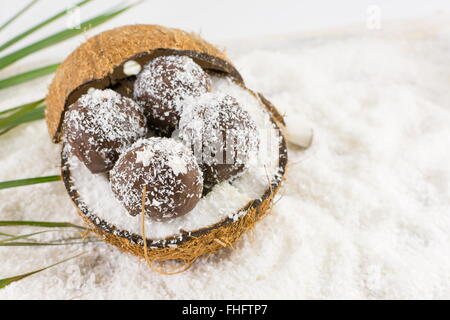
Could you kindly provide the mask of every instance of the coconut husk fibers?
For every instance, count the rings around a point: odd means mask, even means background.
[[[135,60],[142,64],[160,55],[181,54],[190,56],[206,70],[229,77],[254,95],[268,112],[274,125],[280,136],[278,173],[273,177],[268,177],[269,187],[260,198],[249,202],[243,209],[247,212],[236,220],[227,217],[214,225],[190,232],[183,232],[179,235],[163,240],[146,239],[147,251],[144,253],[144,241],[140,234],[132,234],[125,230],[121,230],[96,216],[82,201],[75,186],[72,182],[68,155],[64,147],[61,156],[62,177],[68,193],[77,208],[80,215],[90,228],[106,242],[114,245],[125,252],[154,261],[176,260],[191,261],[204,254],[213,253],[225,247],[230,247],[248,230],[269,211],[274,197],[283,181],[287,163],[287,152],[286,143],[281,129],[284,125],[283,118],[274,106],[262,94],[258,94],[245,87],[243,79],[223,53],[197,36],[180,30],[151,25],[137,25],[122,27],[104,32],[88,40],[78,48],[61,64],[49,89],[46,117],[50,135],[55,143],[61,139],[60,127],[66,107],[75,101],[91,87],[103,89],[114,85],[117,81],[126,77],[122,71],[123,64],[129,60]]]

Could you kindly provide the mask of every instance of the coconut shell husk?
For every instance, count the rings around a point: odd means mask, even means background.
[[[129,60],[134,60],[142,64],[158,56],[180,54],[189,56],[205,69],[228,75],[239,82],[243,83],[242,77],[227,58],[224,53],[195,34],[176,29],[155,25],[129,25],[106,31],[89,39],[72,52],[58,68],[49,89],[46,99],[46,118],[49,133],[55,143],[59,142],[61,137],[61,125],[66,108],[73,103],[91,87],[102,89],[113,85],[120,80],[127,77],[123,72],[123,64]]]
[[[262,105],[271,115],[271,119],[280,136],[278,174],[273,177],[268,177],[270,184],[268,188],[261,197],[250,202],[238,212],[247,212],[237,219],[227,218],[211,226],[190,232],[183,232],[179,235],[162,240],[147,239],[147,258],[153,261],[179,260],[192,261],[201,255],[214,253],[226,247],[232,247],[235,242],[258,221],[270,211],[273,199],[281,186],[285,173],[288,158],[286,143],[277,119],[280,115],[272,104],[266,104],[261,100]],[[98,234],[104,241],[113,245],[125,252],[144,258],[143,238],[138,234],[134,234],[121,230],[96,216],[94,212],[83,203],[71,176],[70,167],[68,160],[68,156],[63,147],[62,157],[62,176],[66,189],[75,205],[78,209],[78,213],[89,226],[91,230]]]
[[[61,156],[62,177],[68,193],[77,208],[80,215],[90,228],[104,240],[124,251],[152,261],[180,260],[191,261],[202,255],[216,252],[225,247],[230,247],[248,230],[270,210],[273,200],[284,178],[287,162],[287,152],[286,143],[281,129],[284,125],[283,118],[274,106],[262,94],[258,94],[245,87],[242,77],[222,52],[196,35],[179,30],[152,25],[136,25],[122,27],[104,32],[88,40],[78,48],[61,64],[49,89],[46,116],[49,133],[54,142],[59,142],[61,135],[61,124],[66,108],[91,87],[102,89],[113,86],[120,80],[126,78],[122,70],[123,63],[131,59],[143,64],[157,56],[179,54],[190,56],[206,70],[218,75],[227,76],[247,90],[257,99],[270,115],[273,123],[280,136],[278,172],[274,177],[268,177],[269,187],[259,198],[250,202],[238,212],[246,211],[237,219],[227,218],[213,225],[189,232],[182,231],[179,235],[162,240],[145,239],[145,244],[141,235],[122,230],[99,218],[82,200],[72,179],[68,159],[69,155],[64,146]]]

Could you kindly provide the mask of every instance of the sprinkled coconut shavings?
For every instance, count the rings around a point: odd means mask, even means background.
[[[177,112],[181,112],[184,99],[190,97],[197,97],[206,92],[211,85],[210,80],[201,67],[193,61],[190,57],[173,55],[175,56],[164,56],[155,58],[148,64],[143,69],[139,75],[134,87],[134,93],[136,100],[145,105],[146,101],[143,97],[152,97],[163,105],[164,110],[173,110]],[[160,106],[153,106],[150,110],[153,117],[161,120],[165,120],[171,116],[172,112],[168,111],[161,113]],[[163,60],[171,64],[170,70],[166,70],[164,66],[159,63]]]
[[[190,199],[198,199],[201,195],[203,182],[201,172],[190,150],[181,143],[173,139],[152,137],[152,138],[139,140],[127,149],[120,157],[110,174],[111,186],[113,192],[128,210],[131,215],[136,215],[140,213],[143,186],[147,187],[146,196],[146,210],[158,211],[158,216],[151,215],[153,219],[165,220],[173,218],[180,214],[183,207],[191,203]],[[183,174],[189,174],[195,181],[189,179],[186,185]]]
[[[168,154],[166,159],[167,163],[174,173],[177,175],[187,172],[187,167],[191,160],[186,158],[186,152],[190,152],[189,150],[179,143],[173,140],[164,140],[154,140],[159,142],[164,141],[164,143],[157,143],[150,145],[142,143],[142,140],[135,144],[130,148],[144,146],[144,150],[136,152],[136,163],[143,163],[144,166],[148,166],[151,162],[152,158],[157,154]]]
[[[184,107],[179,125],[178,137],[188,146],[192,148],[199,164],[208,168],[208,173],[205,177],[205,184],[208,188],[217,182],[233,179],[243,174],[248,167],[251,155],[257,154],[259,143],[259,133],[249,113],[242,108],[233,96],[219,92],[203,94],[201,97],[188,99],[184,102],[190,107]],[[226,169],[219,166],[223,164],[227,165]]]
[[[145,129],[141,124],[141,120],[127,113],[123,112],[115,106],[123,103],[123,98],[117,93],[110,89],[100,90],[96,89],[87,94],[82,96],[79,101],[81,105],[88,107],[89,113],[83,113],[78,110],[69,110],[68,122],[70,121],[71,125],[75,125],[77,130],[83,131],[103,137],[110,141],[120,140],[124,138],[141,136],[145,134]],[[130,108],[140,112],[142,109],[135,103],[131,103]],[[129,122],[129,126],[117,125],[117,123],[124,124]]]
[[[200,200],[192,211],[185,215],[166,222],[161,222],[145,219],[147,237],[156,240],[180,234],[181,230],[187,233],[212,225],[226,218],[238,219],[243,215],[241,208],[254,199],[258,199],[269,186],[268,179],[273,178],[278,169],[278,156],[279,136],[274,128],[269,116],[262,108],[260,102],[253,96],[238,85],[223,78],[213,77],[213,89],[222,93],[231,95],[236,99],[244,110],[250,114],[257,129],[259,141],[259,148],[256,154],[251,155],[247,171],[231,183],[225,182],[216,185],[211,192]],[[140,226],[139,217],[131,217],[122,204],[114,197],[107,179],[102,175],[93,175],[83,166],[79,164],[77,157],[70,157],[70,163],[72,176],[82,198],[91,210],[99,217],[126,232],[140,234]],[[155,150],[156,147],[141,153],[137,159],[145,162]],[[135,202],[140,203],[140,194],[130,196]],[[172,148],[185,148],[183,145],[174,141]],[[133,143],[133,147],[142,145],[144,139]],[[178,166],[172,163],[171,166],[174,171]],[[160,199],[152,199],[151,201],[165,201]],[[124,189],[130,186],[123,186]]]
[[[149,148],[145,148],[144,150],[136,152],[136,162],[138,163],[142,163],[144,167],[149,166],[149,165],[154,155],[154,152]]]
[[[78,146],[78,150],[86,161],[91,162],[91,151],[101,155],[105,163],[112,163],[111,153],[120,153],[128,146],[139,138],[145,136],[147,129],[145,125],[145,119],[142,115],[142,107],[130,99],[123,97],[117,93],[109,89],[102,90],[94,89],[82,96],[75,104],[71,105],[65,114],[64,125],[66,126],[64,140],[70,144],[74,144]]]
[[[175,175],[184,174],[187,172],[187,163],[185,159],[178,157],[172,156],[168,158],[168,162],[167,163],[175,174]]]

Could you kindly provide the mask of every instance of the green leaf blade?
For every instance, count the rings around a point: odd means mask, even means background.
[[[12,113],[20,110],[21,109],[26,108],[28,105],[33,104],[37,104],[44,101],[44,99],[41,99],[28,103],[18,106],[0,111],[0,119],[2,119],[8,116]]]
[[[40,0],[32,0],[24,7],[20,10],[13,16],[3,24],[0,27],[0,31],[1,31],[27,11]]]
[[[45,105],[44,98],[36,101],[29,103],[0,112],[0,136],[6,133],[12,129],[22,124],[38,120],[45,118]]]
[[[8,233],[0,232],[0,236],[7,237],[14,237],[14,235]]]
[[[0,81],[0,90],[26,82],[55,72],[59,64],[54,64],[46,66],[36,69],[17,75],[1,80]]]
[[[16,241],[22,239],[27,239],[33,237],[33,236],[47,233],[54,232],[59,232],[63,231],[66,232],[70,232],[70,230],[62,230],[56,229],[54,230],[45,230],[31,233],[19,235],[17,236],[11,236],[5,239],[0,239],[0,244],[8,242]],[[30,240],[35,241],[34,239],[30,239]],[[73,233],[76,230],[72,230]]]
[[[17,111],[22,108],[23,108],[23,104],[22,106],[19,106],[8,109],[1,111],[0,112],[0,119],[5,116],[13,112]]]
[[[4,227],[17,226],[27,226],[36,227],[57,228],[74,228],[84,230],[87,228],[66,222],[59,222],[37,221],[24,221],[6,220],[2,220],[4,221],[0,221],[0,226]]]
[[[18,126],[29,122],[40,120],[45,118],[45,107],[43,106],[39,106],[41,107],[36,108],[24,115],[13,121],[6,127],[1,131],[0,132],[0,136],[4,134]]]
[[[2,129],[9,126],[14,123],[18,119],[32,111],[42,105],[44,101],[44,99],[40,99],[40,100],[35,101],[7,110],[3,111],[0,117],[0,129]]]
[[[11,188],[23,186],[38,184],[50,182],[59,181],[61,180],[61,176],[57,175],[53,175],[55,176],[47,176],[43,177],[31,178],[15,180],[0,182],[0,190],[8,188]]]
[[[34,26],[13,38],[8,41],[2,45],[0,47],[0,51],[2,51],[13,45],[21,40],[25,38],[29,35],[33,33],[47,25],[55,21],[65,15],[71,10],[77,7],[80,7],[93,0],[83,0],[67,10],[62,11],[42,22]]]
[[[14,282],[19,281],[30,276],[48,269],[71,260],[79,257],[86,253],[82,253],[77,255],[67,258],[55,263],[40,269],[30,272],[15,276],[2,279],[0,279],[0,289],[4,288]]]
[[[16,51],[10,54],[0,58],[0,70],[29,55],[43,49],[54,45],[75,36],[80,34],[109,20],[122,13],[135,5],[136,4],[132,4],[125,7],[118,9],[114,11],[109,10],[102,14],[101,14],[82,23],[81,24],[79,29],[66,29]]]
[[[55,246],[62,246],[73,245],[86,244],[90,242],[96,242],[94,241],[83,241],[73,242],[67,241],[69,242],[60,242],[62,243],[54,242],[5,242],[7,243],[0,242],[0,247],[36,247]]]

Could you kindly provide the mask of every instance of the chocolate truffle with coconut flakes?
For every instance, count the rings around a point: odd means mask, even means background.
[[[145,189],[145,214],[150,218],[157,221],[166,221],[184,215],[193,209],[202,195],[203,183],[202,174],[191,151],[181,143],[173,139],[155,137],[147,139],[141,139],[122,154],[110,174],[110,184],[115,197],[124,205],[130,215],[135,216],[141,213],[143,195]]]
[[[140,138],[145,136],[147,132],[146,121],[142,107],[132,100],[121,95],[109,89],[101,90],[95,89],[91,89],[88,93],[80,97],[74,104],[70,106],[65,114],[63,126],[64,138],[72,149],[72,151],[86,166],[93,173],[99,173],[109,171],[113,167],[121,152]]]
[[[133,95],[134,85],[134,84],[136,80],[136,76],[131,76],[124,79],[122,79],[115,83],[111,88],[113,90],[125,97],[132,99],[134,99]]]
[[[151,129],[158,131],[162,134],[169,135],[173,130],[177,128],[180,116],[183,106],[183,100],[188,97],[197,97],[211,90],[211,80],[208,74],[197,64],[190,57],[173,55],[175,56],[161,56],[154,59],[149,62],[138,75],[134,87],[134,99],[143,106]]]
[[[203,172],[205,191],[209,191],[216,184],[238,176],[244,172],[251,156],[256,154],[259,146],[259,138],[255,123],[247,112],[241,108],[236,99],[229,95],[218,93],[207,93],[196,99],[191,99],[187,101],[191,106],[183,111],[179,125],[178,137],[192,149]]]

